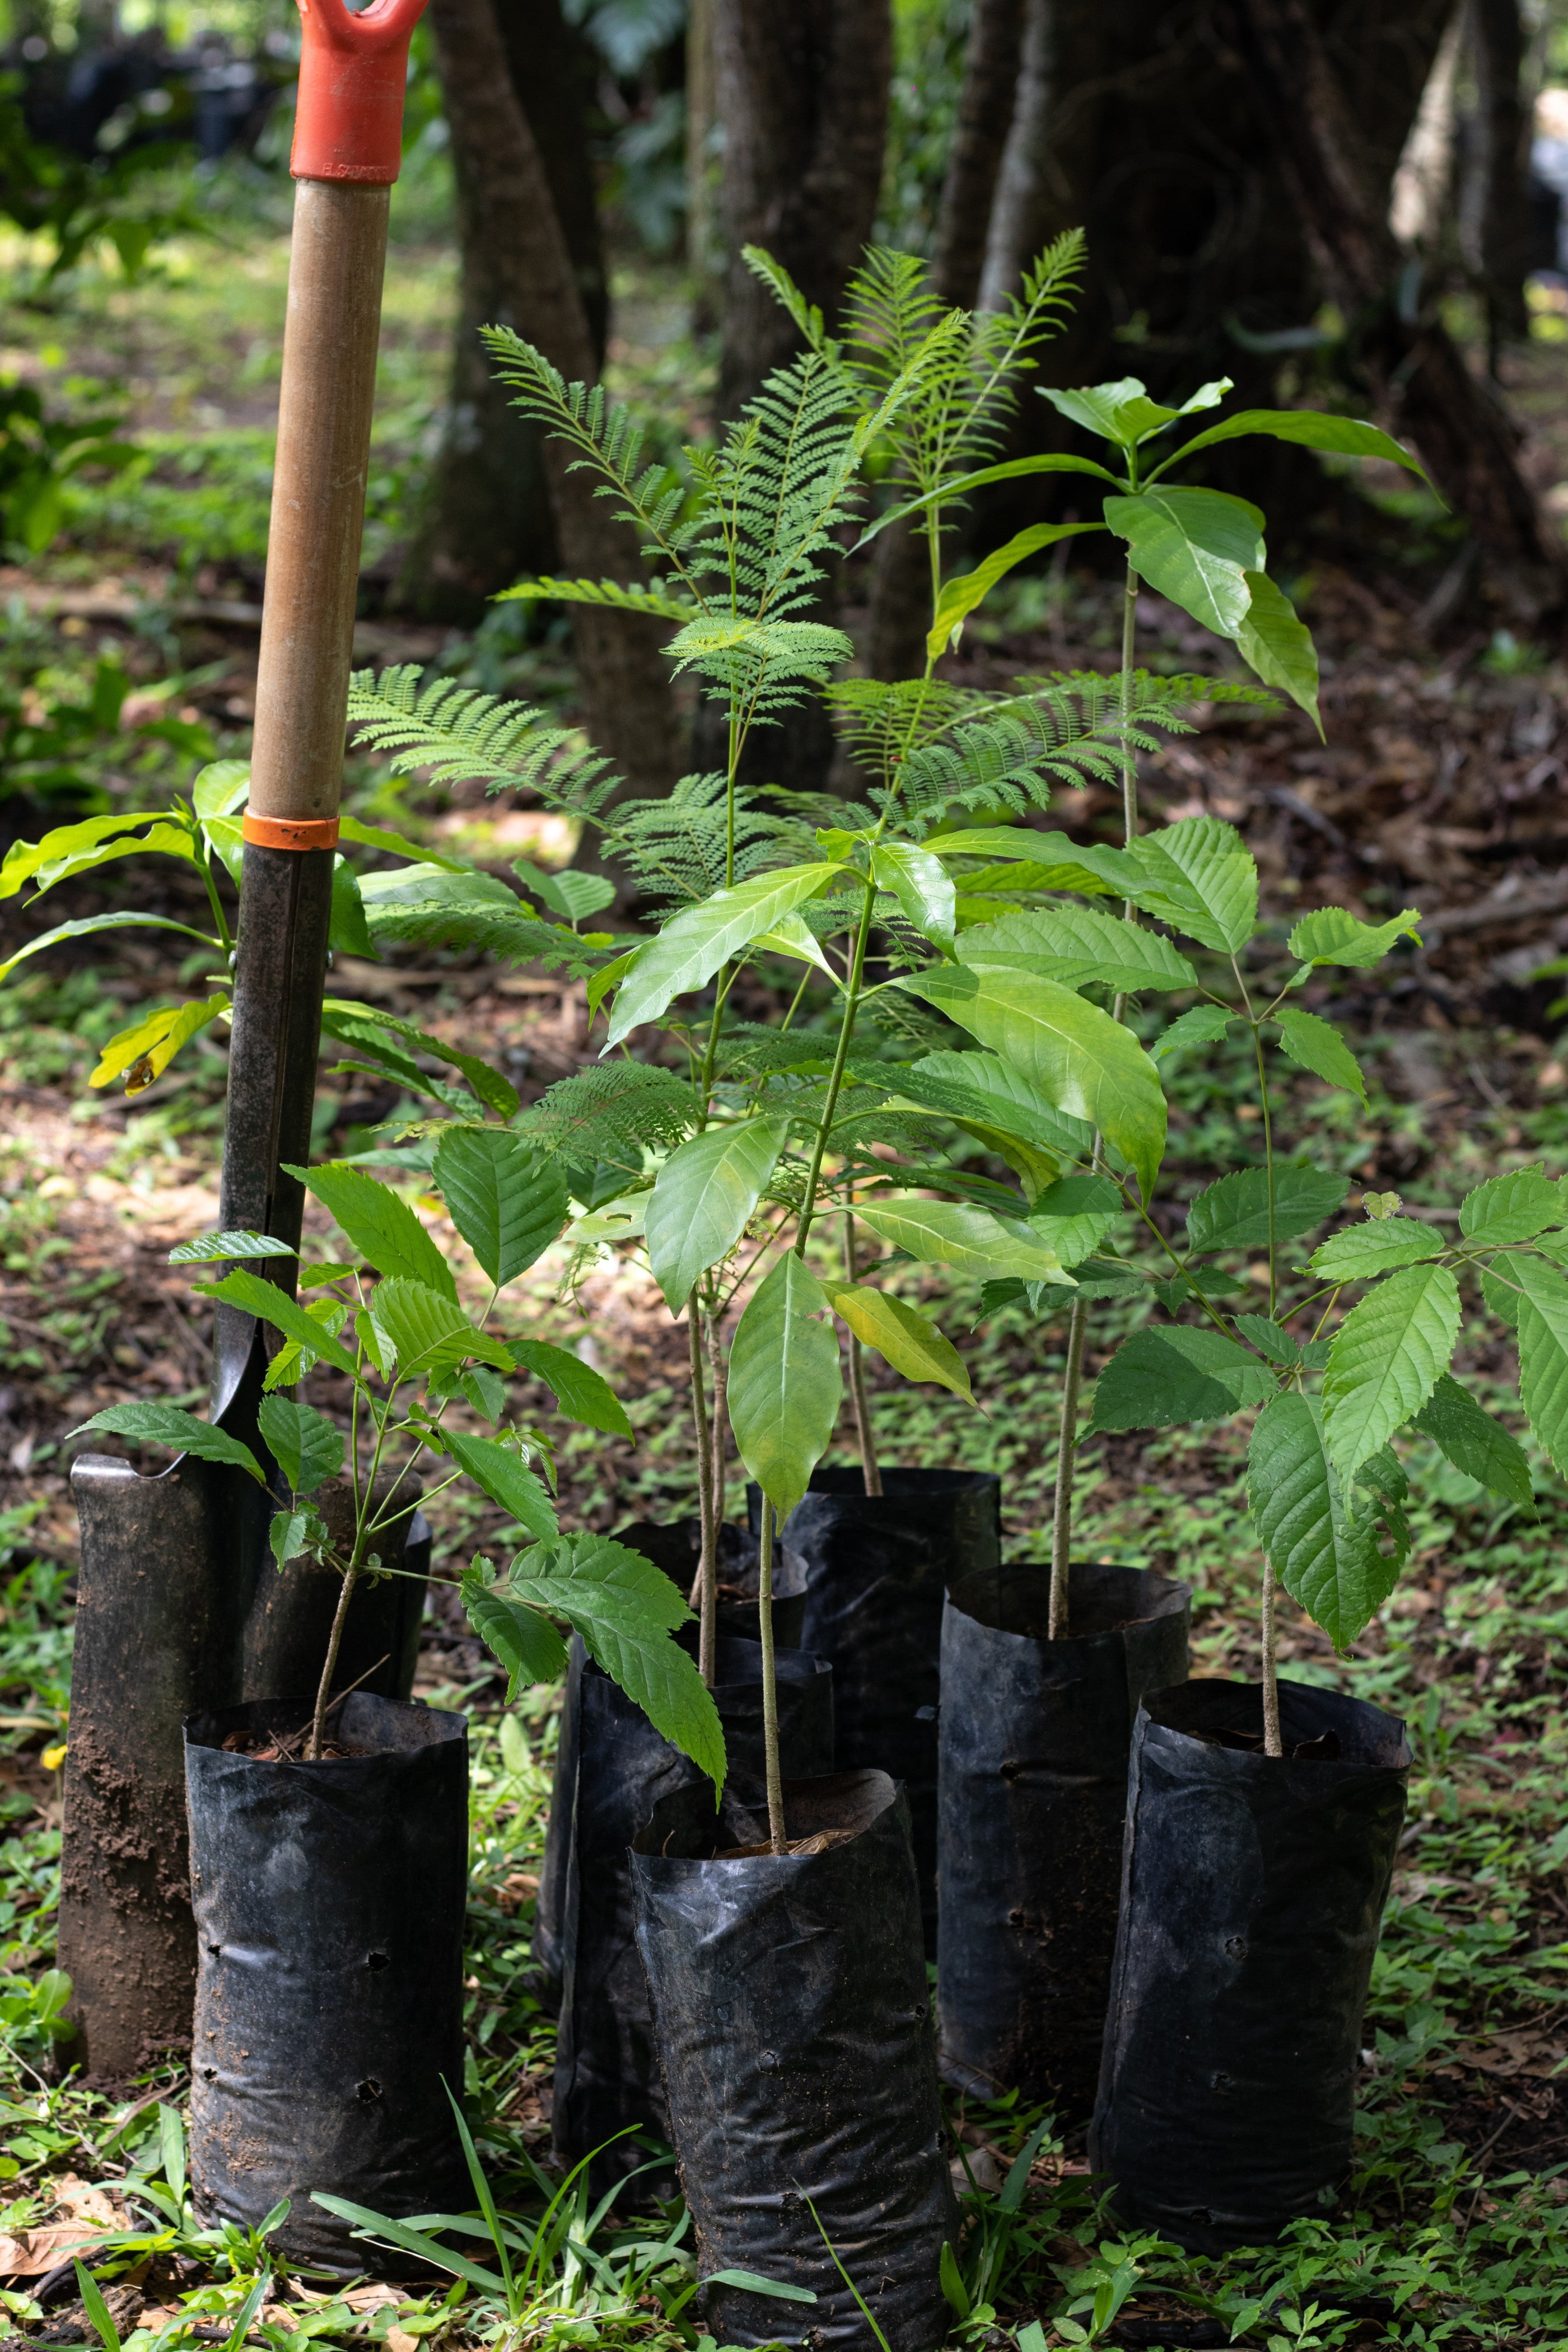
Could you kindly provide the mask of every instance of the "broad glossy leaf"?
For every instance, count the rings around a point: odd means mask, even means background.
[[[1215,634],[1234,638],[1247,618],[1251,597],[1245,574],[1262,570],[1266,562],[1261,513],[1244,500],[1207,489],[1162,489],[1128,497],[1107,497],[1103,509],[1109,530],[1128,542],[1129,560],[1142,579]]]
[[[251,1449],[222,1430],[181,1409],[150,1401],[130,1402],[103,1409],[66,1434],[73,1438],[87,1430],[100,1430],[209,1460],[237,1466],[263,1485],[263,1474]]]
[[[782,1521],[806,1491],[812,1471],[831,1440],[842,1396],[839,1350],[822,1287],[792,1251],[777,1260],[743,1310],[731,1344],[728,1387],[728,1415],[742,1462],[773,1505]]]
[[[541,1480],[513,1450],[495,1441],[445,1428],[442,1434],[455,1460],[489,1498],[537,1540],[553,1537],[557,1531],[556,1513]]]
[[[992,1278],[1012,1275],[1033,1280],[1062,1282],[1066,1272],[1055,1252],[1027,1222],[996,1216],[988,1210],[957,1202],[932,1201],[911,1195],[857,1203],[856,1216],[881,1238],[921,1262],[946,1265],[958,1271]]]
[[[391,1188],[358,1168],[339,1162],[307,1170],[292,1166],[286,1167],[327,1210],[354,1248],[380,1275],[403,1277],[437,1291],[455,1303],[458,1296],[455,1278],[443,1255],[413,1210]]]
[[[851,552],[857,552],[890,525],[1003,480],[1011,480],[1045,473],[1064,473],[1087,476],[1119,486],[1117,477],[1098,463],[1085,457],[1058,453],[1043,453],[1034,457],[1007,461],[954,477],[919,499],[898,505],[885,511],[866,530]]]
[[[927,635],[928,658],[935,662],[949,646],[958,644],[966,616],[982,604],[994,586],[1018,563],[1055,541],[1100,528],[1094,521],[1036,525],[1019,533],[988,556],[974,571],[951,578],[943,583],[938,598],[933,623]]]
[[[344,814],[339,820],[340,839],[412,861],[422,874],[472,875],[473,869],[461,860],[444,857],[392,829],[369,825]],[[487,883],[498,878],[485,877]]]
[[[1269,1238],[1268,1179],[1264,1168],[1238,1171],[1205,1189],[1192,1202],[1187,1213],[1188,1248],[1198,1254],[1266,1247]],[[1274,1173],[1274,1229],[1277,1241],[1299,1237],[1324,1221],[1342,1205],[1350,1182],[1347,1177],[1298,1161],[1276,1162]]]
[[[1260,435],[1329,453],[1382,458],[1401,466],[1429,480],[1423,468],[1412,454],[1378,427],[1357,420],[1312,411],[1253,409],[1238,412],[1195,436],[1164,461],[1162,471],[1201,449],[1226,440]]]
[[[276,1329],[285,1339],[301,1347],[353,1380],[357,1376],[354,1358],[335,1339],[316,1314],[301,1307],[276,1285],[260,1276],[237,1269],[217,1282],[193,1285],[198,1293],[224,1301]]]
[[[1568,1199],[1556,1182],[1549,1181],[1538,1167],[1515,1170],[1485,1181],[1469,1193],[1461,1203],[1458,1219],[1461,1233],[1478,1246],[1488,1247],[1524,1242],[1545,1231],[1568,1224]]]
[[[82,819],[68,825],[53,828],[37,842],[14,841],[0,866],[0,900],[14,895],[41,872],[149,823],[146,813],[110,813]]]
[[[1196,987],[1198,977],[1189,961],[1162,935],[1096,909],[1064,905],[1011,914],[966,932],[958,951],[961,962],[970,969],[1001,966],[1035,972],[1075,991],[1092,982],[1127,992]]]
[[[876,1349],[897,1371],[911,1381],[937,1382],[973,1403],[970,1376],[958,1352],[931,1320],[900,1298],[868,1286],[828,1285],[822,1286],[831,1306],[859,1340]]]
[[[343,1000],[328,999],[323,1006],[323,1029],[326,1034],[365,1049],[387,1052],[386,1038],[397,1040],[413,1052],[438,1060],[459,1073],[483,1105],[502,1119],[514,1118],[521,1106],[517,1089],[489,1063],[425,1032],[378,1007],[368,1006]],[[415,1084],[429,1087],[416,1071]]]
[[[555,1682],[566,1668],[567,1646],[550,1619],[536,1609],[522,1605],[489,1591],[483,1577],[470,1570],[462,1576],[460,1591],[465,1611],[472,1628],[508,1672],[507,1705],[511,1705],[522,1686]]]
[[[616,995],[605,1049],[621,1042],[635,1027],[659,1017],[677,996],[705,985],[721,966],[798,906],[825,890],[846,867],[830,861],[767,873],[751,878],[674,916],[655,939],[636,952]]]
[[[634,1433],[624,1407],[605,1378],[567,1349],[544,1342],[524,1339],[511,1342],[510,1351],[516,1369],[532,1373],[545,1382],[554,1394],[563,1416],[605,1433],[630,1439]]]
[[[901,1094],[935,1110],[992,1127],[1047,1151],[1073,1159],[1089,1157],[1094,1134],[1091,1126],[1059,1110],[1012,1065],[993,1055],[964,1051],[940,1051],[898,1071]]]
[[[250,770],[248,761],[229,759],[208,763],[196,774],[192,786],[192,803],[197,816],[204,820],[229,817],[248,798]]]
[[[19,963],[63,940],[123,928],[152,928],[170,929],[195,940],[217,953],[222,952],[218,940],[173,919],[128,910],[106,913],[68,921],[31,939],[0,965],[0,981],[4,981]]]
[[[668,1159],[659,1172],[647,1204],[645,1230],[652,1270],[673,1313],[680,1312],[700,1276],[724,1258],[742,1236],[773,1171],[787,1138],[789,1123],[785,1118],[757,1118],[711,1128],[682,1143]]]
[[[1450,1374],[1443,1373],[1426,1402],[1415,1416],[1415,1425],[1435,1442],[1451,1465],[1507,1501],[1532,1507],[1533,1494],[1528,1457],[1515,1437],[1486,1412]]]
[[[299,1496],[311,1496],[324,1481],[339,1475],[344,1461],[343,1433],[310,1406],[274,1394],[263,1399],[257,1414],[260,1433],[281,1470],[292,1494]]]
[[[510,1352],[502,1341],[474,1328],[461,1308],[442,1293],[412,1279],[391,1277],[379,1282],[372,1303],[374,1320],[395,1349],[401,1379],[421,1378],[474,1359],[505,1371],[510,1367]]]
[[[212,997],[154,1012],[118,1034],[105,1045],[89,1082],[95,1089],[123,1075],[128,1094],[138,1094],[157,1078],[186,1043],[230,1008],[230,995],[225,991]]]
[[[1131,853],[1141,870],[1141,884],[1133,894],[1142,908],[1219,952],[1235,954],[1247,946],[1256,927],[1258,883],[1256,863],[1233,827],[1213,818],[1186,818],[1138,839]]]
[[[1113,1143],[1140,1178],[1145,1199],[1151,1195],[1163,1150],[1166,1118],[1164,1096],[1153,1066],[1129,1031],[1106,1013],[1058,984],[1028,973],[995,969],[974,971],[944,968],[909,976],[900,984],[932,1003],[1011,1064],[1057,1108],[1097,1129]]]
[[[896,840],[878,845],[872,852],[872,876],[879,888],[892,894],[910,924],[937,945],[951,948],[954,938],[955,887],[938,858],[923,848]]]
[[[1152,1060],[1158,1062],[1173,1051],[1188,1050],[1199,1045],[1216,1042],[1224,1037],[1237,1016],[1221,1005],[1201,1004],[1193,1007],[1172,1022],[1147,1047]]]
[[[433,1173],[454,1223],[492,1284],[504,1287],[534,1263],[560,1235],[570,1207],[566,1181],[554,1160],[531,1148],[521,1136],[489,1127],[458,1126],[444,1132],[434,1158]]]
[[[1306,711],[1321,737],[1322,732],[1318,704],[1320,679],[1318,656],[1310,634],[1284,593],[1262,571],[1248,571],[1243,575],[1250,595],[1247,614],[1234,638],[1243,657],[1265,684],[1284,690]]]
[[[1277,1382],[1268,1366],[1219,1331],[1202,1326],[1159,1326],[1135,1331],[1118,1349],[1096,1383],[1091,1426],[1096,1429],[1122,1430],[1172,1426],[1225,1418],[1245,1406],[1259,1403],[1273,1393]]]
[[[332,874],[329,945],[333,953],[377,961],[377,953],[371,937],[357,877],[345,859],[339,856]]]
[[[1305,915],[1293,928],[1289,940],[1289,951],[1307,965],[1331,964],[1361,969],[1371,968],[1401,939],[1408,937],[1419,942],[1420,910],[1409,908],[1382,925],[1368,927],[1342,908],[1328,907]]]
[[[1447,1267],[1431,1264],[1408,1266],[1389,1276],[1358,1303],[1333,1337],[1323,1388],[1324,1424],[1329,1454],[1342,1480],[1352,1479],[1360,1466],[1421,1409],[1447,1367],[1459,1330],[1460,1303],[1457,1280]]]
[[[1320,1409],[1316,1401],[1294,1391],[1278,1394],[1258,1418],[1248,1452],[1248,1500],[1260,1541],[1280,1583],[1342,1649],[1359,1634],[1394,1587],[1403,1561],[1399,1556],[1383,1557],[1371,1522],[1353,1523],[1344,1509],[1342,1493],[1325,1448]]]
[[[696,1664],[669,1636],[690,1617],[684,1598],[667,1576],[641,1555],[605,1537],[578,1534],[535,1546],[512,1563],[510,1582],[518,1599],[563,1619],[580,1634],[594,1659],[643,1710],[657,1729],[721,1788],[727,1769],[723,1736],[711,1694],[702,1681]],[[838,1350],[828,1332],[836,1363]]]
[[[292,1256],[296,1254],[290,1245],[277,1236],[241,1230],[214,1232],[179,1244],[169,1253],[168,1264],[220,1262],[238,1258]]]
[[[780,918],[773,927],[751,943],[753,954],[777,954],[812,963],[839,988],[844,984],[805,920],[798,914],[791,913]],[[620,969],[612,966],[595,977],[600,981],[620,978]]]
[[[1312,1273],[1334,1281],[1358,1281],[1440,1255],[1450,1244],[1437,1229],[1416,1220],[1395,1216],[1347,1227],[1321,1244],[1309,1261]]]
[[[1522,1255],[1509,1262],[1508,1272],[1523,1295],[1515,1297],[1520,1353],[1521,1399],[1534,1433],[1559,1471],[1568,1474],[1568,1283],[1557,1269],[1535,1255]]]
[[[312,1516],[309,1510],[280,1510],[274,1511],[268,1525],[268,1545],[279,1569],[286,1567],[290,1560],[305,1553],[310,1545]],[[267,1398],[264,1402],[278,1402],[276,1398]]]
[[[1280,1027],[1282,1048],[1292,1061],[1335,1087],[1356,1094],[1365,1100],[1365,1081],[1359,1065],[1337,1031],[1329,1023],[1299,1008],[1284,1007],[1274,1017]]]

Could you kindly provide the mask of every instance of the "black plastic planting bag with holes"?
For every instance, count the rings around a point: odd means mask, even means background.
[[[1351,2164],[1353,2093],[1369,1976],[1401,1830],[1411,1758],[1402,1722],[1361,1700],[1289,1682],[1280,1684],[1283,1759],[1261,1754],[1262,1697],[1257,1685],[1200,1680],[1146,1697],[1133,1733],[1119,1928],[1100,2094],[1089,2144],[1092,2166],[1115,2182],[1114,2209],[1124,2221],[1207,2254],[1276,2239],[1292,2220],[1329,2209]]]
[[[184,1724],[193,1897],[199,1956],[192,2063],[192,2189],[202,2221],[255,2226],[283,2198],[291,2209],[271,2242],[293,2260],[346,2273],[408,2264],[350,2236],[351,2225],[310,2201],[318,2189],[393,2217],[467,2210],[473,2196],[444,2082],[460,2095],[463,2082],[462,1940],[467,1874],[468,1744],[464,1717],[356,1692],[330,1717],[328,1744],[350,1752],[312,1764],[225,1749],[225,1739],[272,1745],[309,1726],[310,1701],[259,1701],[195,1716]]]
[[[632,1850],[639,1946],[646,1967],[671,2126],[703,2277],[737,2269],[815,2293],[815,2303],[781,2300],[726,2285],[704,2289],[705,2326],[721,2344],[746,2347],[809,2337],[826,2352],[866,2352],[872,2336],[833,2258],[843,2264],[893,2352],[928,2352],[945,2340],[952,2321],[939,2279],[943,2242],[957,2244],[958,2213],[941,2139],[935,2053],[906,1798],[885,1773],[864,1771],[785,1784],[786,1829],[792,1840],[825,1841],[815,1853],[727,1854],[725,1849],[766,1839],[766,1819],[727,1802],[721,1821],[702,1790],[685,1790],[660,1801]]]
[[[784,1542],[805,1560],[808,1577],[801,1645],[834,1666],[838,1767],[882,1769],[905,1784],[927,1951],[934,1955],[936,1941],[938,1723],[942,1627],[946,1589],[969,1575],[994,1568],[1000,1560],[1000,1480],[991,1474],[956,1470],[884,1469],[882,1496],[867,1496],[860,1469],[819,1469],[782,1531]],[[761,1491],[748,1487],[751,1525],[760,1527]]]
[[[647,2159],[647,2148],[620,2136],[630,2127],[663,2141],[668,2133],[643,1967],[637,1949],[635,1901],[629,1865],[631,1843],[662,1796],[695,1785],[711,1822],[717,1819],[712,1785],[650,1723],[642,1710],[591,1660],[577,1674],[577,1721],[572,1780],[556,1795],[564,1804],[568,1858],[562,1937],[563,1990],[552,2103],[553,2150],[567,2164],[595,2155],[590,2177],[595,2195]],[[781,1757],[784,1772],[803,1778],[832,1772],[834,1759],[833,1676],[825,1664],[795,1649],[775,1652]],[[761,1796],[763,1775],[762,1649],[754,1641],[720,1638],[713,1696],[724,1734],[731,1789],[743,1805]],[[667,2162],[658,2173],[643,2174],[633,2193],[638,2202],[674,2193]],[[696,1628],[685,1627],[678,1637],[683,1647],[695,1647]]]
[[[986,2100],[1014,2090],[1054,2106],[1066,2123],[1087,2119],[1096,2095],[1117,1923],[1132,1721],[1143,1694],[1186,1679],[1190,1591],[1152,1572],[1105,1564],[1074,1564],[1069,1580],[1068,1637],[1048,1639],[1049,1563],[1017,1560],[958,1582],[950,1591],[942,1633],[939,1831],[938,2029],[943,2075]]]

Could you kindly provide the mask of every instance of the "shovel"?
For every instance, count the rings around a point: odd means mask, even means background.
[[[426,0],[383,0],[355,16],[339,0],[300,0],[302,47],[291,170],[297,184],[235,982],[220,1219],[223,1230],[253,1229],[300,1245],[304,1192],[281,1164],[307,1162],[316,1078],[391,183],[398,176],[408,42]],[[159,1476],[142,1477],[121,1460],[84,1454],[70,1474],[81,1539],[62,1850],[58,1964],[73,1979],[74,2060],[97,2075],[121,2078],[190,2036],[195,1972],[181,1735],[184,1716],[258,1695],[278,1652],[278,1610],[260,1610],[247,1641],[274,1500],[240,1472],[184,1455]],[[212,1419],[267,1460],[256,1425],[267,1351],[258,1321],[221,1304],[216,1314]],[[274,1257],[250,1263],[292,1292],[296,1262]]]

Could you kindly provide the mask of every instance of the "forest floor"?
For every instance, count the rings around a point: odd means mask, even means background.
[[[950,2120],[971,2172],[968,2252],[986,2230],[1010,2232],[1002,2290],[958,2335],[997,2352],[1036,2315],[1051,2342],[1496,2347],[1568,2345],[1568,1485],[1537,1461],[1537,1515],[1496,1509],[1453,1472],[1424,1479],[1411,1569],[1380,1620],[1343,1659],[1303,1620],[1286,1625],[1284,1672],[1375,1700],[1409,1722],[1417,1764],[1367,2025],[1356,2169],[1338,2207],[1273,2251],[1212,2264],[1114,2234],[1072,2115],[1055,2119],[1015,2225],[994,2193],[1040,2112],[955,2105]],[[0,986],[0,2274],[3,2305],[29,2341],[78,2342],[89,2332],[64,2258],[88,2246],[132,2352],[230,2339],[241,2319],[279,2352],[325,2343],[490,2340],[501,2316],[493,2297],[288,2279],[262,2250],[204,2234],[187,2202],[178,2055],[120,2097],[83,2086],[48,2021],[76,1542],[67,1433],[100,1405],[152,1391],[201,1408],[208,1339],[169,1246],[215,1223],[225,1064],[218,1046],[195,1051],[136,1101],[89,1094],[87,1071],[130,1007],[183,993],[175,963],[132,946],[105,959],[67,948]],[[1390,989],[1345,984],[1332,1009],[1373,1074],[1367,1106],[1300,1079],[1281,1111],[1285,1141],[1417,1209],[1451,1209],[1468,1185],[1511,1165],[1568,1166],[1568,1062],[1555,962],[1568,951],[1568,673],[1467,580],[1441,520],[1384,489],[1378,514],[1341,484],[1318,556],[1292,585],[1325,649],[1324,744],[1300,719],[1200,709],[1198,730],[1143,765],[1149,817],[1207,811],[1239,825],[1261,862],[1273,930],[1320,902],[1374,917],[1419,905],[1426,940]],[[105,743],[94,774],[112,801],[151,806],[204,756],[243,751],[253,701],[257,596],[282,278],[278,240],[225,261],[183,258],[159,300],[107,291],[26,345],[29,366],[121,381],[151,463],[82,498],[61,551],[0,582],[27,692],[74,695],[98,661],[121,663],[176,730]],[[500,1681],[438,1582],[420,1663],[420,1695],[470,1712],[476,1761],[468,1963],[469,2104],[498,2196],[538,2212],[553,2030],[530,1991],[528,1948],[554,1738],[552,1693],[505,1713]],[[517,1319],[590,1358],[628,1402],[633,1444],[558,1424],[563,1523],[606,1529],[691,1507],[684,1338],[636,1264],[607,1262],[573,1299],[552,1255],[517,1288]],[[1081,1529],[1086,1549],[1179,1571],[1194,1588],[1194,1671],[1253,1673],[1258,1560],[1242,1499],[1245,1431],[1108,1439],[1085,1451]],[[465,681],[573,709],[571,664],[559,627],[530,638],[507,606],[472,635],[408,624],[384,607],[408,482],[435,404],[451,287],[443,263],[411,247],[391,278],[364,658],[432,660]],[[1030,1546],[1047,1513],[1063,1334],[1005,1313],[975,1329],[979,1298],[949,1283],[925,1296],[971,1363],[980,1417],[944,1392],[874,1381],[883,1458],[999,1470],[1009,1543]],[[592,1056],[581,988],[446,959],[339,965],[333,982],[491,1055],[530,1096]],[[612,2214],[598,2224],[601,2273],[557,2269],[509,2331],[519,2343],[671,2346],[679,2260],[650,2263]],[[1113,661],[1113,593],[1089,574],[1024,578],[968,632],[953,674],[976,685]],[[353,761],[349,791],[357,812],[480,859],[571,854],[556,821],[474,791],[444,794]],[[1224,1052],[1177,1077],[1171,1166],[1187,1192],[1255,1147],[1247,1068]],[[659,286],[630,289],[616,363],[640,399],[680,393],[696,426],[706,381]],[[1568,476],[1568,343],[1543,337],[1512,365],[1542,488]],[[398,1100],[323,1073],[319,1148],[371,1149]],[[447,1500],[436,1535],[438,1580],[506,1538],[495,1511]],[[1181,614],[1144,598],[1139,658],[1165,670],[1205,666]],[[7,943],[111,901],[83,885],[8,917]],[[1110,795],[1060,793],[1048,821],[1088,839],[1112,830]],[[1468,1370],[1500,1393],[1512,1377],[1507,1332],[1475,1346]],[[152,864],[136,873],[142,904],[175,911],[179,890]],[[1095,1364],[1121,1334],[1113,1307],[1096,1331]],[[11,801],[0,814],[37,832],[37,809]],[[544,1416],[547,1392],[519,1389],[518,1411]]]

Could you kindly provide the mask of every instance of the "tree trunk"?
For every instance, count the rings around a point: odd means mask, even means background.
[[[490,371],[478,330],[505,316],[515,269],[505,242],[491,239],[486,160],[468,140],[454,133],[452,147],[462,273],[444,435],[398,590],[402,604],[428,617],[471,625],[483,616],[487,599],[525,572],[552,570],[558,562],[557,539],[540,430],[518,413]],[[608,315],[608,295],[584,113],[591,93],[591,64],[582,37],[565,24],[559,0],[507,0],[495,10],[514,92],[534,138],[588,327],[595,370],[603,358]],[[445,82],[447,45],[437,45]]]
[[[716,298],[720,268],[714,135],[718,121],[714,44],[714,0],[688,0],[686,51],[686,261],[693,285],[693,328],[698,333],[710,333],[717,320]]]
[[[1516,463],[1517,434],[1497,400],[1473,376],[1436,312],[1405,305],[1399,286],[1403,261],[1325,45],[1302,0],[1238,0],[1237,32],[1260,115],[1274,135],[1323,288],[1348,316],[1360,318],[1362,357],[1372,386],[1389,401],[1447,500],[1468,519],[1497,583],[1521,618],[1560,609],[1568,592],[1568,562],[1547,531],[1532,491]]]
[[[540,349],[569,381],[595,381],[598,369],[593,333],[537,144],[514,91],[492,0],[436,0],[431,10],[454,144],[470,157],[475,219],[464,257],[489,271],[495,300],[487,323],[508,325]],[[678,768],[673,708],[656,623],[578,605],[571,613],[581,701],[589,735],[639,791],[667,789]],[[629,580],[639,576],[635,537],[613,520],[608,501],[595,499],[590,477],[568,471],[570,460],[561,442],[545,439],[542,453],[563,569],[574,574]]]
[[[1518,0],[1470,0],[1466,15],[1477,97],[1460,206],[1460,235],[1466,260],[1480,280],[1488,312],[1489,340],[1494,373],[1500,344],[1527,338],[1530,321],[1523,284],[1529,268],[1529,220],[1526,174],[1529,123],[1523,88],[1524,38]]]
[[[1026,266],[1049,240],[1048,221],[1067,218],[1071,212],[1070,191],[1058,184],[1047,132],[1052,91],[1053,0],[1024,0],[1014,100],[994,192],[977,304],[983,310],[997,311],[1018,284]]]

